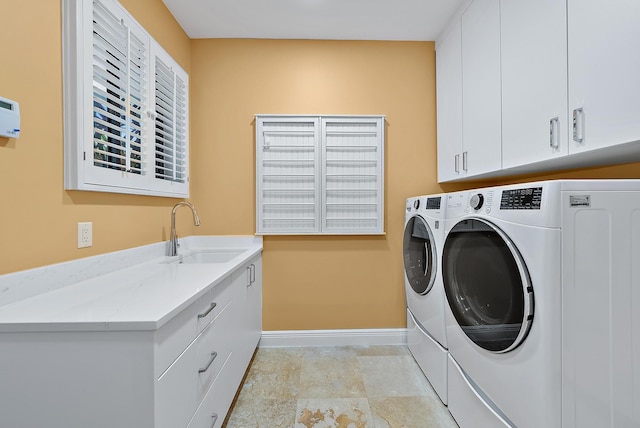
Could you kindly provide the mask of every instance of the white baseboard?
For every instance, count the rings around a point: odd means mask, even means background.
[[[304,347],[327,346],[358,346],[381,345],[406,345],[407,341],[407,335],[405,327],[395,329],[350,329],[328,330],[298,330],[276,331],[263,331],[259,345],[261,347]]]

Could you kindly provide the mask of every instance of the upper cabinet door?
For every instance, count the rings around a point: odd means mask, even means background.
[[[462,111],[463,137],[462,168],[464,174],[473,175],[497,171],[502,168],[501,151],[501,89],[500,66],[500,0],[475,0],[462,15],[462,83],[463,105]]]
[[[454,180],[460,177],[461,173],[462,139],[462,74],[461,51],[461,33],[460,18],[454,20],[450,28],[443,37],[439,39],[436,45],[436,78],[437,100],[437,128],[438,178],[439,182]]]
[[[598,1],[594,0],[568,0],[568,62],[569,84],[569,112],[571,121],[575,122],[570,130],[570,153],[575,153],[640,140],[640,2],[625,0]]]
[[[554,0],[501,0],[501,9],[502,118],[502,138],[503,168],[516,167],[568,154],[567,72],[566,2]]]

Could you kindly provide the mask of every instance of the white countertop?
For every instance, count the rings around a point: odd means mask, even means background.
[[[157,257],[157,248],[149,252],[151,259],[110,273],[103,273],[71,284],[54,287],[48,284],[47,291],[2,305],[0,309],[0,332],[63,331],[156,330],[210,289],[220,283],[236,269],[262,251],[262,239],[252,237],[226,237],[222,239],[195,237],[179,253],[203,249],[245,249],[243,253],[224,263],[191,264],[165,263],[170,258],[163,256]],[[72,272],[74,262],[62,263],[59,268]],[[0,275],[0,291],[12,291],[3,282],[4,277]],[[26,271],[18,273],[26,279],[35,277],[33,272]],[[104,268],[105,258],[114,257],[115,253],[100,256],[100,265]],[[12,280],[16,283],[14,273],[6,277],[7,284]],[[56,271],[56,265],[45,267],[50,271]],[[29,283],[23,283],[20,287],[29,287]]]

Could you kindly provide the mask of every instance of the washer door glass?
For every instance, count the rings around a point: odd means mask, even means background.
[[[436,261],[435,243],[433,239],[433,235],[430,228],[422,217],[416,215],[410,218],[405,227],[403,243],[403,254],[406,279],[416,293],[423,295],[428,293],[434,284],[437,266]]]
[[[490,351],[499,352],[507,352],[516,348],[525,339],[533,318],[533,291],[525,264],[515,246],[503,232],[491,223],[478,219],[469,219],[457,223],[447,235],[443,251],[443,279],[446,296],[453,315],[464,332],[475,344]]]

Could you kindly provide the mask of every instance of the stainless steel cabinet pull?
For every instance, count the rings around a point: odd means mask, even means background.
[[[456,173],[459,173],[459,160],[460,156],[461,155],[457,154],[455,156],[455,168],[454,168]]]
[[[584,113],[583,108],[573,109],[573,138],[575,142],[579,143],[583,143],[584,139]]]
[[[550,147],[553,149],[558,149],[559,145],[559,117],[555,117],[550,120]]]
[[[467,163],[467,151],[463,152],[463,170],[466,172],[468,170]]]
[[[248,274],[247,281],[247,287],[249,287],[254,283],[256,278],[255,273],[255,264],[250,264],[252,265],[247,266],[247,276]]]
[[[214,414],[211,415],[213,421],[211,427],[212,428],[214,427],[217,421],[218,417],[218,415],[214,413]]]
[[[203,373],[207,371],[213,363],[217,356],[217,352],[212,352],[210,361],[207,363],[206,367],[202,368],[198,370],[198,373]]]
[[[217,303],[216,302],[212,302],[210,306],[204,313],[200,314],[198,314],[198,318],[203,318],[207,316],[217,305]]]

